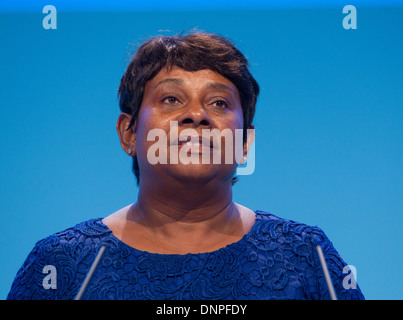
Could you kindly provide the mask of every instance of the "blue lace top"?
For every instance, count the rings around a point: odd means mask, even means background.
[[[321,245],[338,299],[364,299],[358,286],[347,286],[343,269],[346,265],[320,228],[283,219],[262,211],[256,211],[256,222],[249,232],[240,240],[216,251],[196,254],[158,254],[141,251],[127,245],[114,236],[109,228],[103,223],[101,218],[89,220],[66,230],[50,236],[38,242],[16,275],[7,299],[74,299],[78,292],[101,246],[105,244],[106,248],[81,298],[94,300],[107,299],[159,299],[189,299],[193,300],[210,299],[234,300],[286,299],[331,299],[316,250],[316,245]],[[50,270],[48,266],[52,266],[54,274],[54,287],[48,285]]]

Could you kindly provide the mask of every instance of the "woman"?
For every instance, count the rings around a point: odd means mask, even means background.
[[[116,125],[122,147],[133,160],[133,169],[139,185],[138,201],[102,219],[92,219],[38,242],[18,273],[7,299],[74,299],[80,291],[80,299],[331,299],[316,247],[320,246],[324,253],[338,299],[363,299],[360,289],[343,286],[343,269],[345,264],[323,232],[318,228],[280,218],[262,211],[253,211],[232,201],[232,188],[238,163],[245,161],[254,138],[252,125],[259,86],[249,71],[247,60],[226,38],[200,32],[184,36],[151,38],[138,49],[121,81],[119,92],[121,113]],[[44,266],[53,266],[58,280],[49,288],[50,277],[45,279]],[[227,132],[233,138],[242,129],[242,140],[233,139],[231,144],[227,144],[222,133]],[[95,260],[100,261],[89,279],[85,280]],[[103,251],[100,260],[95,259],[101,247]],[[233,151],[240,146],[241,156]],[[229,153],[233,161],[226,161]],[[205,131],[212,134],[206,138]]]

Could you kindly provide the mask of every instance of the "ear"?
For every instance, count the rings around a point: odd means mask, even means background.
[[[254,125],[250,125],[250,128],[247,129],[247,138],[245,142],[244,141],[243,152],[243,159],[242,164],[245,163],[249,153],[250,148],[255,140],[255,129]]]
[[[120,139],[120,143],[123,149],[128,155],[132,157],[136,155],[136,133],[135,135],[136,122],[128,129],[132,118],[130,114],[125,113],[121,113],[118,118],[116,126],[117,131]]]

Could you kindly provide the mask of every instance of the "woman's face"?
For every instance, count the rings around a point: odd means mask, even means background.
[[[232,151],[232,162],[225,158],[227,152],[231,152],[225,141],[228,135],[232,135],[232,146],[234,151],[236,131],[242,131],[243,125],[243,116],[239,93],[235,85],[226,78],[211,70],[201,70],[194,72],[190,72],[178,67],[174,67],[168,72],[165,67],[152,79],[146,83],[143,99],[135,126],[136,153],[140,169],[141,181],[148,177],[152,179],[164,179],[168,176],[182,181],[200,179],[208,181],[215,178],[231,180],[235,172],[237,165]],[[243,148],[242,133],[241,138],[237,143],[241,143]],[[164,164],[154,162],[163,162],[167,159]],[[206,133],[213,133],[209,137]]]

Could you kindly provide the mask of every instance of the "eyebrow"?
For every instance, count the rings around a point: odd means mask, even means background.
[[[158,87],[160,85],[165,83],[169,83],[179,85],[183,85],[183,80],[182,80],[178,78],[168,78],[164,79],[158,82],[154,87],[154,89]]]
[[[230,86],[222,83],[211,81],[213,82],[208,82],[206,86],[207,88],[219,90],[226,90],[232,92],[233,92],[233,88]],[[158,87],[158,86],[162,84],[167,83],[178,85],[183,85],[184,83],[185,82],[181,79],[177,78],[167,78],[158,82],[154,87],[154,89]]]
[[[233,87],[230,86],[222,83],[216,82],[209,82],[207,85],[208,88],[219,90],[226,90],[232,92],[233,92]]]

